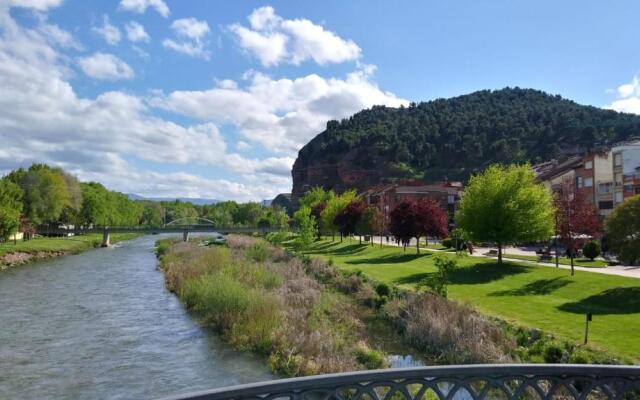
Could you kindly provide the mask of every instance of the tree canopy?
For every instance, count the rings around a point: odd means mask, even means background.
[[[554,222],[554,213],[553,198],[550,192],[540,184],[536,183],[534,174],[529,165],[518,165],[502,166],[494,165],[480,173],[472,176],[460,202],[456,217],[457,227],[462,228],[472,241],[493,242],[498,246],[498,260],[502,263],[502,248],[505,244],[547,239],[553,234]]]
[[[621,204],[615,208],[611,215],[607,218],[606,223],[607,241],[610,249],[619,255],[620,259],[626,263],[632,265],[640,262],[640,194],[627,199]]]

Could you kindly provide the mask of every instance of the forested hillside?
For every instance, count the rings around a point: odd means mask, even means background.
[[[294,182],[293,193],[295,198],[307,187],[318,185],[339,190],[351,186],[362,187],[385,179],[406,178],[434,181],[445,179],[465,179],[473,172],[493,163],[538,162],[558,157],[564,152],[573,152],[590,148],[600,144],[612,143],[640,134],[640,117],[584,105],[539,91],[530,89],[507,88],[495,91],[486,90],[448,99],[439,99],[396,109],[380,106],[360,112],[342,121],[328,121],[326,129],[301,149],[292,172]]]

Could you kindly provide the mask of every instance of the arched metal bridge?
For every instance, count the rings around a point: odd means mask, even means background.
[[[270,381],[236,386],[172,397],[168,400],[343,400],[471,400],[498,399],[511,400],[520,399],[543,400],[552,399],[563,400],[640,399],[640,367],[629,366],[578,365],[556,364],[504,364],[500,365],[475,365],[426,367],[353,372]]]

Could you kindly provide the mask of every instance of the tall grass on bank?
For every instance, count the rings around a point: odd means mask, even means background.
[[[221,334],[224,339],[238,349],[250,351],[266,356],[272,370],[283,375],[294,376],[384,367],[387,358],[367,342],[364,323],[359,319],[358,307],[354,301],[324,285],[307,274],[301,261],[259,239],[231,234],[227,239],[228,247],[202,247],[192,243],[174,243],[159,240],[157,250],[168,288],[176,293],[190,309],[200,315],[203,321]]]

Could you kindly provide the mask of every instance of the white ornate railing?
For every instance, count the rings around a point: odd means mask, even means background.
[[[412,368],[354,372],[287,379],[248,384],[173,397],[172,400],[234,400],[245,399],[268,400],[282,399],[293,400],[421,400],[522,399],[573,399],[577,400],[618,399],[640,399],[640,367],[620,366],[537,364],[516,364],[512,365],[474,365]]]

